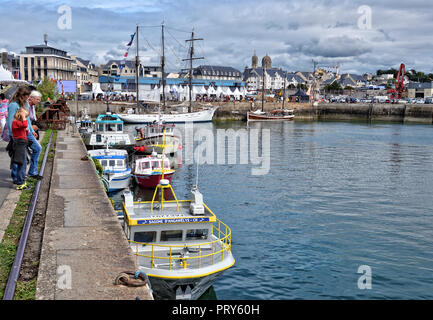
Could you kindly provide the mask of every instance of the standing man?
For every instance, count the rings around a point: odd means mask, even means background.
[[[34,132],[28,134],[27,139],[32,142],[30,148],[32,151],[30,162],[30,167],[28,171],[28,176],[39,180],[43,178],[38,173],[38,169],[37,167],[40,154],[42,149],[41,146],[37,140],[38,136],[37,129],[38,131],[38,126],[33,124],[37,120],[36,111],[36,106],[40,103],[42,95],[39,91],[33,90],[30,95],[28,100],[29,108],[29,117],[32,122],[31,126]]]

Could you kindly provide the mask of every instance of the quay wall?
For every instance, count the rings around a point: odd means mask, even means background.
[[[433,124],[433,105],[427,104],[378,104],[322,103],[315,105],[311,103],[285,103],[285,109],[293,109],[296,116],[294,120],[356,120],[361,121],[365,120],[378,121],[403,122],[412,122],[429,124]],[[214,120],[218,121],[233,120],[246,120],[246,115],[247,111],[261,108],[261,103],[256,101],[253,106],[251,102],[226,102],[212,103],[219,106],[215,114]],[[83,101],[78,101],[78,112],[81,113],[85,107],[94,119],[99,113],[105,113],[107,105],[103,102],[85,100]],[[121,107],[135,107],[135,103],[110,102],[109,108],[113,112],[120,112]],[[265,111],[281,108],[281,103],[266,102],[264,106]],[[76,114],[77,106],[73,100],[67,104],[71,110],[72,114]]]

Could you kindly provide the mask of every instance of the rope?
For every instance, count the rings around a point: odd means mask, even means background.
[[[146,285],[148,283],[150,288],[150,283],[148,280],[147,275],[143,272],[142,271],[132,272],[125,271],[120,273],[119,274],[115,279],[114,282],[115,285],[125,285],[129,287],[141,287]]]

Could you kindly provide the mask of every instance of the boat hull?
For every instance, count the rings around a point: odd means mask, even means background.
[[[130,170],[124,174],[120,174],[110,175],[104,174],[105,179],[108,181],[109,185],[109,192],[120,190],[128,188],[130,183],[131,172]]]
[[[175,123],[198,122],[211,122],[215,112],[218,107],[214,108],[195,112],[188,113],[170,114],[161,114],[160,116],[162,121],[166,123]],[[117,114],[120,119],[126,123],[143,124],[148,124],[156,122],[159,120],[158,114]]]
[[[290,121],[294,119],[294,115],[280,116],[261,115],[257,114],[253,114],[248,112],[247,115],[247,120],[250,121]]]
[[[143,175],[137,174],[135,176],[136,181],[141,187],[148,188],[155,188],[159,183],[162,178],[162,174]],[[165,173],[164,175],[164,179],[170,180],[170,184],[171,182],[174,172],[172,173]]]
[[[192,278],[171,279],[155,277],[149,276],[149,280],[151,284],[154,299],[159,300],[175,300],[180,297],[176,295],[179,287],[181,288],[181,291],[185,292],[187,285],[191,290],[191,296],[184,297],[187,299],[196,300],[200,298],[203,294],[225,271],[221,271],[216,273],[202,277]]]

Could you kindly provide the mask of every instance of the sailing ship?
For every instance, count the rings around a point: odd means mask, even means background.
[[[165,178],[163,169],[163,176],[156,188],[151,201],[135,202],[130,191],[123,192],[123,228],[139,267],[149,278],[155,299],[197,299],[228,269],[234,265],[235,261],[231,251],[231,229],[221,221],[217,217],[203,201],[203,197],[196,184],[191,191],[191,198],[187,200],[178,200],[169,181]],[[166,200],[166,191],[171,193],[173,200]],[[159,193],[159,201],[155,199]],[[164,164],[164,151],[162,155]]]
[[[293,109],[284,109],[285,95],[285,81],[287,76],[287,72],[284,77],[283,94],[282,106],[281,109],[275,109],[265,113],[264,108],[265,84],[265,75],[267,69],[263,68],[263,73],[262,96],[262,105],[261,110],[257,110],[252,112],[248,111],[247,114],[247,122],[258,121],[288,121],[293,120],[295,116]]]
[[[149,124],[159,120],[168,123],[204,122],[211,122],[215,112],[218,108],[218,106],[215,107],[211,106],[202,106],[199,110],[193,111],[192,98],[192,80],[193,74],[192,61],[205,58],[199,57],[200,58],[193,57],[194,53],[194,41],[204,40],[200,38],[194,38],[194,32],[192,32],[191,39],[185,40],[191,43],[188,59],[182,59],[185,61],[190,61],[189,76],[189,107],[187,113],[183,112],[183,113],[174,112],[168,113],[166,109],[165,88],[165,74],[164,33],[164,24],[162,24],[162,52],[161,61],[162,77],[161,81],[162,91],[163,114],[155,113],[149,113],[145,114],[140,113],[136,114],[124,113],[119,113],[118,115],[125,123],[140,124]],[[136,33],[136,45],[137,49],[136,56],[136,82],[137,112],[141,109],[139,104],[138,73],[139,60],[138,53],[138,26],[137,24]]]

